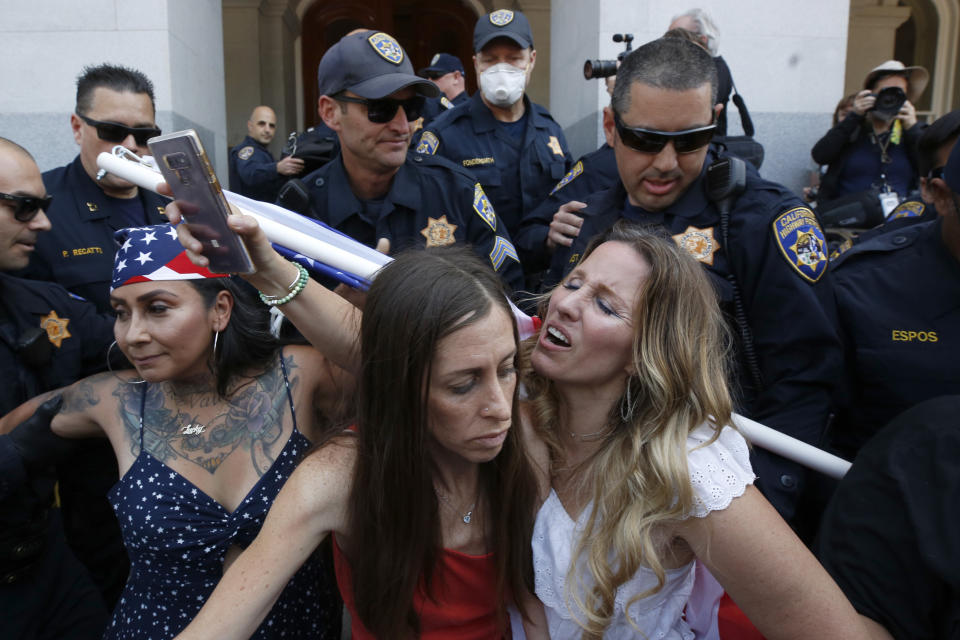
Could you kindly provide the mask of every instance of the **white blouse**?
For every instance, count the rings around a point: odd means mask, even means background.
[[[575,639],[581,637],[583,631],[574,618],[584,619],[581,611],[575,617],[570,611],[577,606],[573,599],[566,599],[566,578],[577,539],[589,516],[591,505],[585,508],[575,523],[570,517],[553,489],[537,514],[532,543],[535,577],[536,594],[544,604],[551,638]],[[690,640],[695,636],[681,616],[692,589],[694,580],[694,561],[682,567],[666,571],[666,583],[659,592],[632,604],[627,613],[627,603],[632,596],[656,585],[656,577],[650,569],[642,568],[617,590],[614,615],[604,637],[608,639],[637,638]],[[705,447],[697,448],[712,437],[713,428],[703,424],[693,431],[687,439],[689,473],[695,496],[693,516],[703,517],[712,511],[724,509],[754,481],[747,444],[741,435],[732,428],[724,428],[716,441]],[[582,558],[577,567],[582,580],[590,580],[589,573]]]

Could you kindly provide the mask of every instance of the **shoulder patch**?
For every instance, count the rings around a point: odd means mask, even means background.
[[[854,246],[853,241],[850,237],[846,237],[831,253],[828,259],[832,262],[834,261],[849,250]]]
[[[455,105],[445,96],[441,96],[440,100],[440,104],[443,106],[447,109],[453,109]]]
[[[779,215],[771,225],[777,245],[787,261],[803,279],[811,283],[817,282],[822,276],[826,269],[828,261],[826,250],[827,245],[825,237],[813,212],[808,207],[796,207]]]
[[[439,147],[439,140],[435,134],[430,131],[426,131],[422,134],[416,149],[417,153],[428,155],[434,155]]]
[[[571,182],[583,173],[583,165],[582,161],[578,161],[573,167],[553,188],[548,195],[552,196],[555,193]]]
[[[246,160],[250,158],[253,154],[254,150],[253,146],[246,146],[239,150],[238,155],[237,153],[238,158],[242,160]]]
[[[506,258],[510,258],[519,263],[519,259],[516,250],[511,242],[500,236],[496,236],[494,245],[489,255],[493,268],[498,270]]]
[[[485,193],[480,183],[475,183],[474,192],[473,208],[477,213],[490,227],[492,231],[496,232],[497,224],[497,218],[493,207]]]
[[[502,27],[510,23],[514,18],[514,12],[510,10],[505,10],[501,9],[493,12],[488,16],[491,23],[499,27]]]
[[[893,210],[887,219],[888,222],[892,220],[903,218],[921,217],[925,209],[925,204],[918,201],[907,201],[900,204],[895,208]]]
[[[699,262],[712,266],[714,261],[714,255],[720,248],[714,234],[714,227],[709,227],[704,229],[688,226],[684,232],[671,236],[677,245]]]
[[[448,221],[445,214],[436,219],[428,216],[426,227],[419,232],[427,239],[425,246],[429,248],[447,246],[455,243],[455,238],[454,233],[458,227]]]
[[[368,42],[375,51],[384,59],[396,65],[400,65],[404,59],[404,53],[398,42],[391,36],[382,32],[377,32],[367,38]]]

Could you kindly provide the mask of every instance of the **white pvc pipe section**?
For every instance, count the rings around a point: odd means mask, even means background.
[[[755,445],[777,454],[836,479],[842,478],[851,467],[851,463],[841,458],[738,414],[733,414],[733,422],[748,441]]]

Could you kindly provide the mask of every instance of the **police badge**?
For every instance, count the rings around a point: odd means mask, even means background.
[[[374,50],[383,58],[392,63],[397,65],[401,64],[404,59],[404,53],[398,42],[391,36],[382,32],[377,32],[369,37],[368,41]]]
[[[457,225],[450,224],[445,215],[437,219],[428,216],[428,225],[419,232],[426,238],[426,247],[430,248],[450,245],[455,243],[454,233],[457,229]]]
[[[489,19],[491,23],[499,27],[505,26],[513,20],[514,16],[514,12],[510,10],[505,10],[501,9],[493,12],[490,14]]]
[[[41,318],[40,327],[46,332],[48,339],[55,347],[60,348],[62,344],[62,341],[72,336],[67,327],[70,320],[67,318],[60,318],[55,310],[51,310],[48,315]]]
[[[807,281],[813,283],[817,282],[826,270],[828,262],[825,237],[813,212],[805,207],[797,207],[782,214],[775,219],[772,226],[777,245],[789,264]]]
[[[714,236],[714,232],[713,227],[702,229],[691,226],[688,226],[684,232],[671,236],[678,246],[700,262],[712,266],[714,261],[714,254],[720,249],[719,245]]]
[[[473,208],[488,225],[492,231],[496,232],[497,222],[496,215],[492,205],[482,188],[481,184],[476,182],[475,186]]]

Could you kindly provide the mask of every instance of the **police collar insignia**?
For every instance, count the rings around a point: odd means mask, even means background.
[[[214,273],[203,267],[199,267],[190,261],[183,246],[178,241],[175,228],[170,223],[152,226],[121,229],[114,234],[116,240],[121,246],[116,253],[110,291],[127,284],[148,281],[165,281],[226,277],[230,274]]]
[[[239,150],[237,155],[241,160],[245,160],[249,159],[252,155],[254,151],[253,146],[246,146]]]
[[[62,341],[72,336],[67,327],[70,320],[67,318],[60,318],[55,310],[51,310],[48,315],[40,319],[40,327],[46,332],[48,339],[55,347],[60,348],[62,344]]]
[[[476,183],[475,186],[473,208],[488,225],[492,231],[496,232],[497,222],[496,215],[493,207],[482,188],[481,183]]]
[[[397,41],[391,36],[382,32],[377,32],[367,38],[372,48],[382,57],[392,63],[399,65],[403,62],[404,56],[403,50]]]
[[[559,190],[571,182],[580,175],[583,173],[583,165],[582,161],[578,161],[574,166],[549,193],[551,196]]]
[[[773,232],[778,246],[782,254],[799,275],[809,282],[817,282],[826,270],[828,261],[826,250],[827,244],[823,233],[812,211],[805,207],[797,207],[780,214],[772,224]]]
[[[705,229],[688,226],[684,232],[671,236],[678,246],[700,262],[712,266],[714,262],[714,255],[720,248],[715,236],[713,226]]]
[[[498,10],[493,12],[488,16],[491,23],[499,27],[502,27],[510,23],[514,18],[514,12],[510,10]]]
[[[442,215],[438,220],[428,216],[428,225],[419,232],[426,238],[426,247],[430,248],[435,247],[440,247],[456,243],[454,233],[458,227],[447,220],[446,215]]]

